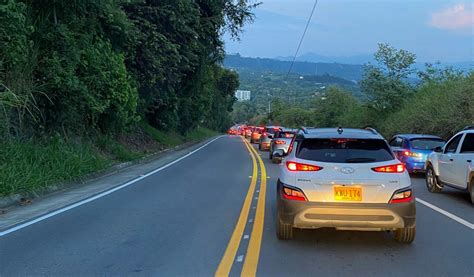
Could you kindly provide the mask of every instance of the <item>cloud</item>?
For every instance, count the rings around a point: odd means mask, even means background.
[[[473,5],[458,4],[453,6],[437,12],[433,13],[431,17],[430,25],[437,28],[441,29],[450,30],[455,30],[472,29],[474,25],[474,16]]]

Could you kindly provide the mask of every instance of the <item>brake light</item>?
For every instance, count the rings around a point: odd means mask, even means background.
[[[324,168],[315,165],[311,165],[299,163],[291,161],[287,161],[286,164],[288,170],[293,171],[319,171]]]
[[[392,197],[389,203],[401,203],[408,202],[412,201],[413,197],[413,194],[411,189],[408,189],[400,192],[396,192]]]
[[[408,151],[404,151],[403,154],[408,157],[414,157],[418,158],[422,156],[421,154],[413,152]]]
[[[283,185],[281,193],[283,197],[284,198],[289,200],[302,201],[307,201],[306,197],[305,196],[301,190],[284,186]]]
[[[292,139],[288,148],[288,154],[290,154],[292,152],[294,144],[295,138],[296,140],[296,134]]]
[[[405,165],[403,164],[395,164],[393,165],[383,166],[372,168],[373,171],[381,173],[403,173],[405,170]]]
[[[286,144],[286,142],[282,140],[277,140],[276,139],[275,144],[280,145]]]

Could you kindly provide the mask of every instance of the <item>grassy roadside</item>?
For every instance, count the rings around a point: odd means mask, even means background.
[[[164,148],[170,148],[187,142],[198,141],[219,134],[206,128],[198,128],[185,136],[172,132],[165,132],[155,129],[149,125],[141,124],[142,135],[148,142],[139,149],[119,138],[108,136],[102,136],[95,138],[93,142],[89,141],[71,142],[58,137],[37,141],[0,141],[0,197],[40,190],[56,183],[72,181],[91,173],[103,170],[118,162],[122,162],[136,160]]]

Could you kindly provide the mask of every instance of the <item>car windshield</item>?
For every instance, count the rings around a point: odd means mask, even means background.
[[[414,139],[410,140],[411,146],[411,148],[421,150],[432,150],[437,147],[442,147],[445,143],[445,141],[441,139],[431,138],[421,138],[419,139]]]
[[[301,159],[323,162],[338,163],[362,163],[381,162],[394,159],[386,142],[381,139],[305,139],[299,144],[296,156]]]

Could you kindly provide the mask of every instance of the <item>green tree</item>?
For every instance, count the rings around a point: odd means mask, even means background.
[[[388,44],[379,44],[379,48],[374,55],[377,65],[370,64],[366,66],[364,76],[360,83],[361,90],[365,95],[370,107],[379,112],[391,112],[397,110],[403,103],[403,102],[413,94],[413,89],[406,80],[413,71],[411,67],[415,62],[416,56],[414,54],[402,49],[398,50]]]
[[[324,96],[314,101],[313,105],[315,122],[318,127],[336,127],[340,126],[347,127],[356,127],[361,119],[357,112],[361,112],[359,108],[360,104],[351,94],[337,87],[330,87]]]

